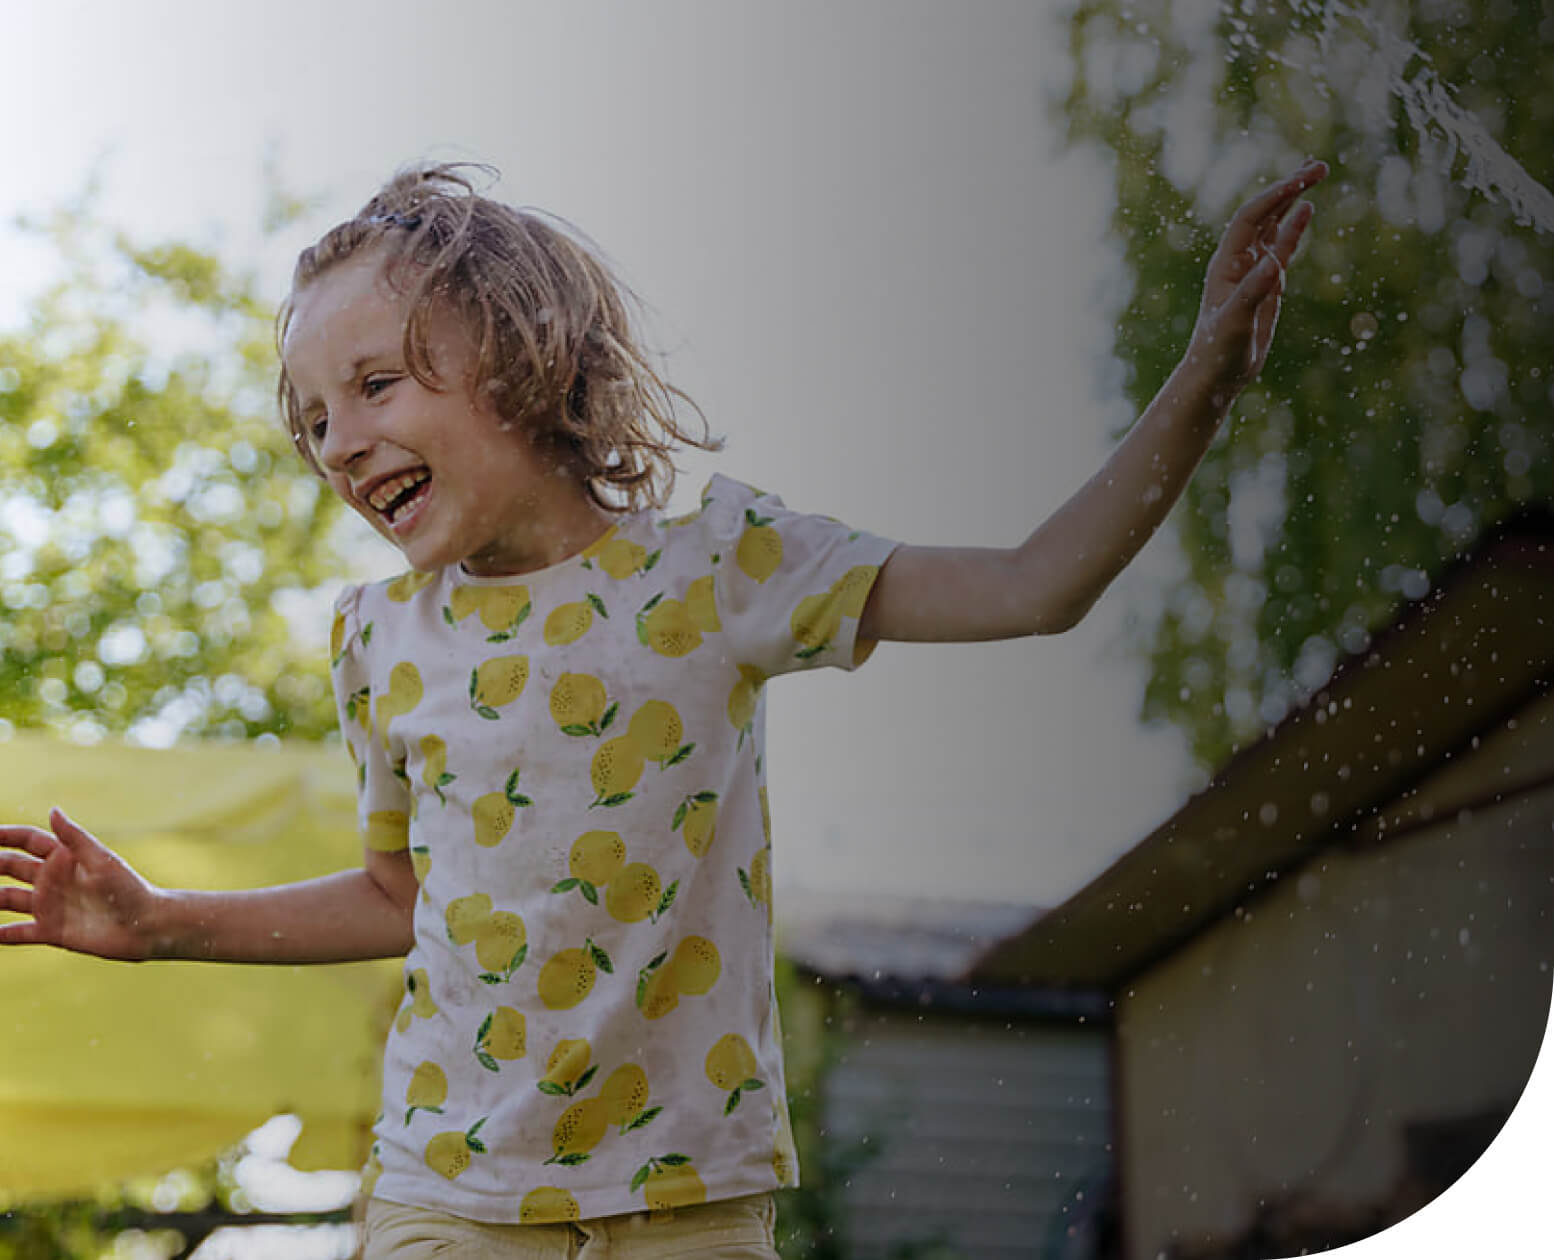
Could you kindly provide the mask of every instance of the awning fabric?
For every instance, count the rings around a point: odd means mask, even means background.
[[[89,1192],[122,1179],[198,1162],[221,1152],[276,1113],[294,1112],[304,1123],[291,1160],[298,1168],[355,1168],[365,1159],[368,1128],[376,1112],[380,1046],[401,989],[399,960],[307,967],[240,966],[189,962],[117,963],[36,946],[0,949],[0,1201]],[[242,888],[303,879],[360,864],[350,763],[337,746],[214,744],[154,750],[107,743],[84,747],[18,734],[0,745],[0,821],[45,826],[49,806],[58,805],[158,884],[197,888]]]

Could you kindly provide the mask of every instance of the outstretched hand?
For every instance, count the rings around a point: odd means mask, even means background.
[[[50,831],[28,826],[0,826],[0,875],[17,882],[0,884],[0,910],[16,912],[31,918],[0,924],[0,944],[45,944],[108,958],[136,960],[147,958],[150,946],[146,928],[158,891],[103,844],[55,808],[49,816]]]
[[[1209,263],[1198,317],[1186,358],[1209,372],[1215,382],[1215,392],[1225,404],[1261,372],[1271,345],[1285,283],[1285,272],[1314,213],[1312,205],[1297,198],[1328,175],[1328,167],[1319,160],[1310,160],[1292,174],[1242,205],[1231,219]]]

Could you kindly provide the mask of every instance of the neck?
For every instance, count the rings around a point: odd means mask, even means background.
[[[594,502],[583,483],[558,477],[555,493],[537,497],[526,516],[529,524],[522,534],[465,557],[461,565],[467,573],[482,577],[514,576],[547,568],[577,555],[600,537],[616,518]]]

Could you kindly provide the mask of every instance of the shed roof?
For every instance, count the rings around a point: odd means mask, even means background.
[[[779,916],[778,945],[783,954],[808,974],[851,988],[868,1001],[883,1005],[1021,1018],[1105,1020],[1110,1014],[1109,1001],[1103,993],[1071,990],[1051,991],[1032,985],[1013,986],[966,981],[967,969],[993,945],[1029,921],[1033,912],[1028,904],[934,898],[806,893],[789,895]]]
[[[1059,906],[984,950],[969,966],[966,977],[976,982],[1114,989],[1212,924],[1246,898],[1329,845],[1375,840],[1386,833],[1387,810],[1450,760],[1554,686],[1554,513],[1529,509],[1492,528],[1472,549],[1447,566],[1426,596],[1407,606],[1362,652],[1344,660],[1310,702],[1230,759],[1210,784],[1087,886]],[[1523,765],[1520,779],[1547,771]],[[1501,791],[1528,787],[1507,781]]]

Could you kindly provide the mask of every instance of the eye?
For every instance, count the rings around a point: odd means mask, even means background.
[[[399,378],[395,376],[386,374],[374,374],[363,379],[362,386],[362,393],[369,398],[377,396],[383,392]]]
[[[327,431],[328,423],[327,413],[320,411],[309,417],[305,421],[305,430],[312,443],[317,444],[322,442]]]

